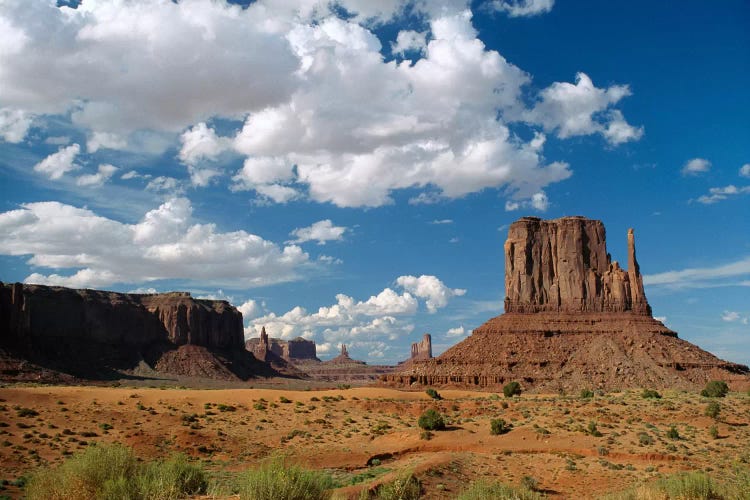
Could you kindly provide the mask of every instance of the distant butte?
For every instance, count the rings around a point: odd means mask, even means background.
[[[476,328],[469,337],[436,358],[403,364],[401,370],[380,378],[384,383],[396,386],[451,386],[497,388],[510,381],[519,381],[525,389],[556,391],[592,388],[611,390],[638,387],[695,389],[713,379],[726,380],[734,390],[750,387],[748,366],[724,361],[682,339],[654,318],[646,297],[635,249],[635,237],[632,228],[628,232],[628,270],[624,269],[607,254],[605,228],[601,221],[575,216],[552,220],[524,217],[510,225],[505,246],[505,313]]]

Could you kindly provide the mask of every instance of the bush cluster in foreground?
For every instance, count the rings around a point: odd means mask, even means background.
[[[143,463],[139,463],[131,449],[119,444],[111,445],[93,445],[81,453],[72,457],[56,468],[43,468],[32,475],[26,489],[27,498],[31,500],[65,500],[74,498],[99,499],[165,500],[182,498],[186,496],[205,493],[208,483],[207,476],[200,467],[189,463],[184,455],[175,455],[169,459]]]

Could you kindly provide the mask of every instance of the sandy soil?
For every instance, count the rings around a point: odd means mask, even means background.
[[[722,410],[718,421],[703,415],[709,400],[687,392],[666,392],[660,400],[642,399],[637,391],[604,395],[585,400],[575,396],[527,395],[510,399],[488,393],[456,390],[440,391],[443,401],[432,400],[424,393],[369,387],[319,391],[259,389],[200,390],[109,387],[35,387],[13,386],[0,388],[0,479],[6,483],[0,494],[19,496],[21,491],[10,483],[44,464],[54,464],[94,442],[120,442],[131,446],[143,458],[167,456],[178,450],[200,460],[209,471],[237,471],[251,466],[277,449],[313,468],[330,470],[346,486],[338,492],[356,497],[358,491],[386,481],[407,469],[416,472],[429,498],[452,498],[474,480],[485,479],[518,484],[524,476],[532,476],[551,498],[590,498],[674,471],[696,469],[721,471],[733,463],[750,460],[750,396],[735,393],[721,400]],[[449,419],[448,430],[436,432],[431,440],[422,439],[416,418],[427,408],[436,408]],[[514,425],[509,434],[490,435],[490,419],[502,418]],[[671,440],[666,434],[673,424],[681,437]],[[709,436],[709,427],[718,427],[718,439]],[[597,432],[588,431],[593,421]]]

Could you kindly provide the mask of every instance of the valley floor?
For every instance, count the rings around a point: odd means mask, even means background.
[[[583,399],[577,395],[524,395],[508,399],[491,393],[455,390],[440,391],[443,400],[434,400],[424,393],[371,387],[331,390],[238,389],[208,390],[174,388],[49,386],[7,386],[0,388],[0,480],[4,480],[0,495],[21,496],[18,479],[45,464],[53,465],[94,443],[117,442],[130,446],[145,460],[181,452],[200,462],[219,483],[237,471],[247,469],[278,450],[309,468],[327,470],[335,477],[341,497],[357,498],[361,490],[392,480],[404,471],[412,471],[421,481],[426,498],[453,498],[472,482],[481,479],[518,485],[526,475],[535,479],[539,490],[552,498],[593,498],[679,471],[702,470],[719,479],[737,464],[747,467],[750,457],[750,395],[734,393],[718,400],[721,412],[716,419],[704,415],[710,400],[688,392],[664,392],[661,399],[642,399],[640,391],[605,394]],[[447,418],[448,428],[425,440],[416,420],[427,408],[435,408]],[[490,434],[490,419],[502,418],[514,428],[501,436]],[[223,491],[217,485],[209,493]]]

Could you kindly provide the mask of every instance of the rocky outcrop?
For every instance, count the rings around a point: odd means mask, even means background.
[[[635,242],[632,228],[628,233],[628,270],[623,270],[616,261],[612,262],[606,246],[606,231],[601,221],[586,219],[582,217],[567,217],[547,221],[532,217],[524,217],[510,226],[505,246],[505,311],[525,313],[544,312],[576,313],[581,312],[629,312],[650,316],[651,310],[644,293],[643,282],[635,254]]]
[[[696,389],[712,379],[726,380],[735,391],[750,388],[750,372],[747,366],[724,361],[682,339],[651,316],[636,255],[633,229],[628,231],[628,271],[624,270],[607,254],[604,226],[600,221],[571,217],[548,221],[528,217],[511,224],[505,246],[506,314],[491,319],[473,331],[471,335],[436,358],[403,364],[400,370],[381,378],[386,384],[400,386],[463,386],[497,389],[509,381],[519,381],[526,390],[567,391],[585,388],[611,390],[638,387]]]
[[[424,360],[432,358],[432,354],[431,335],[426,333],[423,337],[421,341],[412,343],[411,346],[411,353],[410,360]]]
[[[265,360],[268,352],[272,352],[277,356],[291,362],[307,360],[315,362],[321,362],[317,357],[315,342],[299,337],[288,341],[276,338],[269,338],[263,326],[259,338],[250,338],[245,343],[245,348],[254,354],[257,359]]]
[[[85,289],[81,290],[50,286],[0,283],[0,347],[6,358],[33,361],[41,366],[86,378],[115,377],[112,371],[131,369],[144,361],[153,367],[158,367],[161,358],[183,346],[199,347],[184,352],[206,352],[201,355],[207,371],[214,361],[218,367],[223,361],[209,359],[213,353],[220,353],[236,367],[237,376],[241,378],[254,371],[262,372],[263,368],[253,359],[248,359],[244,348],[242,314],[226,301],[193,299],[188,293],[177,292],[161,294],[129,294]],[[182,365],[189,372],[189,363],[169,363],[179,371]],[[215,371],[226,379],[225,371],[233,371],[230,366]]]

